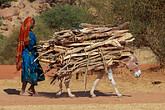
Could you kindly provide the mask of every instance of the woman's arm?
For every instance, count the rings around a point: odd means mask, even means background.
[[[31,32],[29,32],[29,36],[30,38],[28,46],[29,51],[31,51],[35,48],[37,47],[33,47],[37,45],[36,40],[37,42],[36,36]]]

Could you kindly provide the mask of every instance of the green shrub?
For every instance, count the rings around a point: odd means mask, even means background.
[[[0,46],[1,44],[0,49],[0,54],[2,50],[7,42],[6,43],[7,37],[1,34],[0,35]]]
[[[13,1],[17,2],[17,0],[0,0],[1,3],[5,3]]]
[[[85,6],[89,9],[90,13],[93,13],[94,10],[95,14],[94,12],[95,16],[94,19],[90,20],[89,23],[101,25],[108,24],[115,24],[116,20],[115,18],[115,20],[113,19],[114,17],[111,10],[112,10],[112,5],[110,0],[90,0],[86,2],[85,1]]]
[[[165,28],[164,24],[165,20],[164,15],[165,17],[165,13],[163,13],[165,9],[164,5],[163,7],[164,2],[163,1],[165,0],[118,0],[118,2],[113,1],[112,3],[114,7],[113,10],[115,16],[117,17],[121,16],[123,19],[123,21],[130,21],[131,23],[129,27],[131,31],[134,35],[136,38],[136,44],[134,45],[142,46],[140,45],[145,45],[149,46],[158,57],[159,57],[160,63],[165,63],[165,57],[164,59],[165,53],[165,34],[164,30]]]
[[[0,52],[1,53],[0,60],[1,64],[15,64],[16,60],[17,44],[18,44],[19,32],[20,27],[17,27],[8,38],[4,36],[0,36],[1,51]],[[47,38],[52,35],[53,35],[53,30],[48,27],[47,26],[43,21],[41,18],[42,17],[36,17],[34,18],[36,22],[35,27],[33,30],[33,32],[36,36],[37,38],[37,42],[39,42],[41,40],[46,40],[51,38]],[[3,48],[2,46],[3,44]],[[5,44],[7,45],[4,45]]]
[[[49,28],[49,27],[42,17],[40,16],[38,16],[34,18],[36,22],[35,23],[35,28],[33,30],[34,33],[37,38],[37,42],[39,42],[41,40],[46,40],[50,39],[53,34],[53,32],[54,32],[52,28]]]
[[[87,21],[90,16],[87,12],[87,10],[83,8],[79,7],[74,7],[70,5],[66,4],[64,5],[58,5],[49,10],[46,11],[42,13],[42,16],[45,21],[49,26],[51,28],[55,28],[59,29],[62,28],[67,29],[78,26],[79,24],[83,22],[87,22]]]
[[[16,1],[18,0],[0,0],[0,7],[4,4],[8,3],[12,1],[18,2]]]
[[[129,21],[131,23],[126,28],[130,30],[130,31],[136,39],[137,40],[132,43],[133,46],[149,46],[153,51],[159,58],[160,62],[163,63],[165,62],[165,31],[164,33],[165,25],[164,26],[165,19],[165,15],[164,11],[165,9],[164,4],[164,0],[89,0],[84,3],[85,5],[78,7],[65,4],[66,5],[58,5],[49,10],[43,12],[41,16],[35,17],[36,23],[36,25],[33,31],[36,36],[38,41],[50,39],[51,38],[47,37],[53,35],[53,30],[62,28],[69,29],[78,26],[80,23],[85,22],[95,24],[112,24],[112,25],[116,24],[119,18],[121,18],[121,23]],[[16,48],[14,46],[13,42],[18,42],[18,36],[19,32],[15,32],[8,38],[10,38],[7,42],[5,49],[0,48],[3,55],[3,57],[1,54],[0,61],[4,58],[3,62],[5,62],[2,64],[14,64],[15,60],[13,60],[15,57]],[[90,14],[88,9],[96,9],[96,14],[94,17]],[[1,43],[6,40],[2,38],[0,39],[0,43]],[[8,49],[8,47],[14,48],[12,49]],[[12,59],[10,61],[10,58],[14,58]],[[14,63],[10,63],[10,62],[14,62]]]
[[[136,39],[132,44],[132,45],[137,46],[149,46],[157,56],[158,56],[161,63],[165,63],[165,37],[165,31],[164,33],[165,25],[164,26],[165,19],[165,15],[164,11],[165,9],[164,4],[164,0],[98,0],[92,1],[94,0],[88,0],[90,1],[85,4],[89,4],[86,6],[93,7],[97,10],[97,17],[94,21],[94,23],[99,24],[114,24],[119,20],[117,19],[121,18],[121,23],[128,21],[131,23],[126,28],[130,30],[130,31]]]
[[[0,60],[1,64],[15,64],[16,58],[17,44],[18,43],[19,29],[18,28],[12,31],[14,32],[9,36],[11,37],[9,37],[5,40],[7,43],[1,52]]]
[[[2,17],[0,17],[0,26],[3,25],[2,20],[1,22]]]

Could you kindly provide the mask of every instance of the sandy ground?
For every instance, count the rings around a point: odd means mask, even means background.
[[[88,75],[87,80],[87,84],[86,93],[84,87],[83,78],[81,75],[77,81],[74,74],[70,84],[71,91],[76,95],[76,98],[69,98],[66,91],[65,86],[64,87],[64,93],[60,96],[56,96],[56,92],[58,91],[58,82],[54,85],[50,85],[51,78],[48,76],[52,76],[51,72],[46,74],[46,81],[40,82],[36,89],[39,93],[38,95],[30,96],[18,96],[21,89],[20,72],[16,72],[15,65],[0,65],[0,110],[34,110],[38,109],[43,110],[47,109],[48,110],[53,110],[57,109],[62,110],[87,110],[85,109],[94,110],[110,110],[108,109],[115,110],[165,110],[165,69],[160,70],[156,72],[147,70],[152,65],[140,65],[142,72],[142,76],[137,79],[125,68],[116,70],[114,74],[114,78],[117,84],[118,89],[123,96],[122,98],[118,98],[115,93],[114,89],[108,79],[105,77],[101,80],[97,87],[95,92],[98,98],[90,98],[89,92],[96,77],[96,74],[92,75]]]

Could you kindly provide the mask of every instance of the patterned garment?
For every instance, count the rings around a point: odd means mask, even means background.
[[[41,76],[39,75],[43,73],[42,67],[41,69],[41,64],[40,66],[38,59],[37,61],[33,63],[33,62],[35,59],[36,58],[37,58],[39,54],[37,52],[37,48],[32,47],[37,45],[36,40],[37,40],[35,35],[31,32],[29,32],[29,38],[30,36],[29,44],[25,46],[25,48],[22,53],[21,64],[22,71],[21,80],[22,82],[26,81],[30,83],[30,84],[37,85],[37,81],[41,81],[45,80],[45,76],[43,75]]]
[[[43,71],[40,65],[38,59],[37,61],[33,63],[34,60],[37,56],[38,58],[37,48],[32,47],[38,44],[35,42],[37,41],[36,37],[30,30],[34,25],[35,22],[33,18],[29,17],[27,17],[24,21],[22,25],[21,26],[19,35],[19,39],[18,43],[16,59],[16,67],[19,72],[20,68],[22,71],[21,80],[22,82],[26,81],[34,85],[37,85],[37,81],[41,81],[45,80],[45,75],[41,76],[39,75],[43,73]]]
[[[21,61],[22,53],[25,48],[25,47],[29,42],[29,35],[30,27],[32,20],[32,18],[31,17],[27,17],[24,21],[24,22],[21,26],[19,36],[18,47],[17,48],[16,63],[16,69],[19,71],[21,68]]]

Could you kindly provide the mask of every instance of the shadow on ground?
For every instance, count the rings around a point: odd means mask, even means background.
[[[63,92],[60,96],[57,96],[55,92],[51,93],[53,92],[39,92],[38,95],[33,95],[33,97],[41,97],[56,98],[65,98],[69,97],[67,92]],[[90,92],[91,91],[85,91],[87,92],[83,91],[78,91],[76,92],[71,92],[77,97],[91,97]],[[112,94],[112,92],[108,92],[104,93],[97,90],[95,90],[95,93],[97,97],[102,96],[106,96],[104,97],[109,96],[116,96],[117,98],[117,95],[116,94]],[[15,89],[9,89],[11,88],[7,89],[4,89],[4,93],[5,92],[10,95],[19,95],[20,91]],[[130,95],[123,95],[123,97],[133,97]]]
[[[9,89],[11,88],[7,89],[4,89],[4,93],[5,92],[10,95],[19,95],[20,91],[15,89]]]
[[[38,97],[42,97],[57,98],[64,98],[69,97],[67,92],[63,92],[60,96],[56,96],[56,93],[41,92],[40,91],[38,95],[35,96]],[[72,94],[73,94],[77,97],[91,97],[90,92],[91,91],[85,91],[87,92],[83,91],[78,91],[76,92],[72,92]],[[105,93],[95,90],[95,93],[97,97],[102,96],[106,96],[104,97],[109,96],[116,96],[117,98],[117,95],[116,94],[112,94],[112,92]],[[122,95],[125,97],[133,97],[130,95]]]

